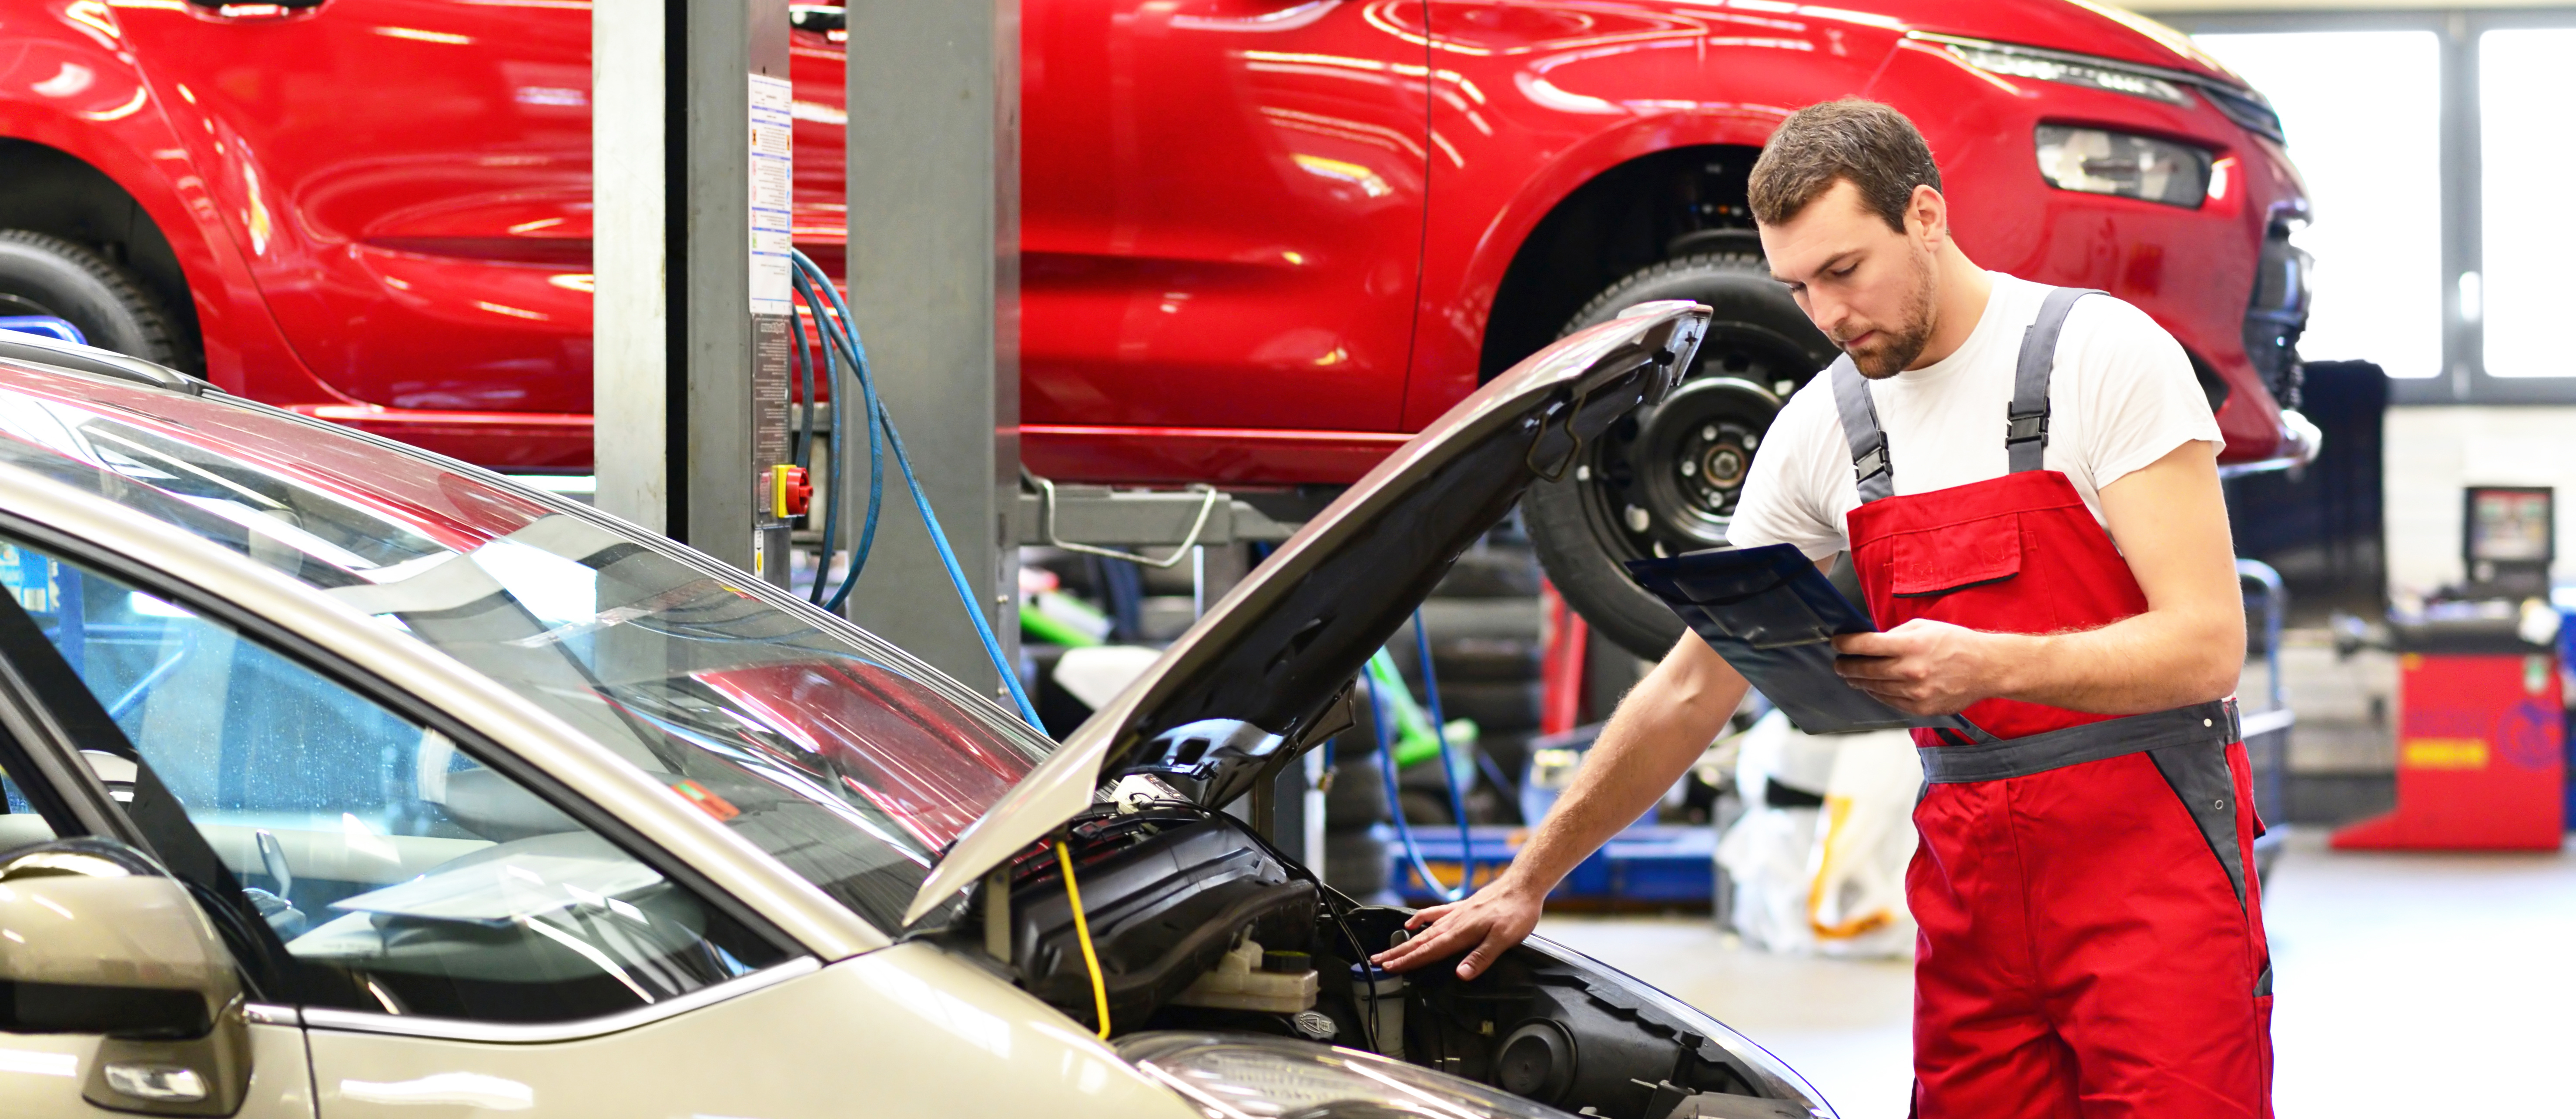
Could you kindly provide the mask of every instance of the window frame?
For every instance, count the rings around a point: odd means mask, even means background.
[[[2479,38],[2489,30],[2576,29],[2576,8],[2235,12],[2161,9],[2151,2],[2137,10],[2188,34],[2412,30],[2435,33],[2439,54],[2439,221],[2441,246],[2443,373],[2431,378],[2389,378],[2391,405],[2576,404],[2576,376],[2493,376],[2484,368],[2484,314],[2474,320],[2462,315],[2461,280],[2468,273],[2483,274],[2483,159]],[[2294,163],[2297,157],[2295,132],[2286,148]]]
[[[147,564],[0,507],[0,543],[17,544],[96,571],[215,621],[287,661],[448,739],[456,749],[519,785],[742,926],[781,955],[775,963],[659,1003],[563,1022],[525,1023],[396,1015],[360,1009],[361,1000],[333,996],[319,969],[299,967],[281,939],[239,899],[238,882],[222,904],[247,917],[226,938],[253,937],[253,958],[236,960],[255,996],[278,1016],[291,1014],[309,1026],[461,1040],[563,1040],[626,1029],[810,972],[820,966],[810,949],[691,865],[608,810],[463,721],[255,612]],[[174,859],[222,864],[191,826],[178,837],[153,837],[125,806],[115,804],[80,755],[74,732],[100,735],[138,765],[138,800],[159,779],[56,648],[38,634],[31,649],[23,638],[36,629],[31,616],[13,600],[0,602],[0,732],[28,737],[25,752],[68,809],[88,802],[92,811],[66,813],[80,832],[129,842],[170,866]],[[48,687],[29,675],[60,676]],[[202,884],[183,876],[196,893]]]

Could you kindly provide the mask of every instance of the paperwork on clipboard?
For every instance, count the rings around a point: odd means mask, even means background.
[[[1797,726],[1811,735],[1905,727],[1965,728],[1958,716],[1917,717],[1905,714],[1850,686],[1834,670],[1833,636],[1878,630],[1866,611],[1845,598],[1794,545],[1780,544],[1744,549],[1704,551],[1674,557],[1627,562],[1626,568]]]

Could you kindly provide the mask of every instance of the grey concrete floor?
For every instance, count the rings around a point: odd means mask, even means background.
[[[2459,1110],[2498,1115],[2576,1115],[2576,1077],[2568,1063],[2576,1016],[2576,855],[2352,854],[2327,850],[2322,829],[2300,829],[2274,871],[2267,909],[2276,967],[2276,1109],[2281,1119],[2360,1119]],[[1897,1119],[1907,1112],[1911,986],[1909,964],[1773,956],[1744,949],[1702,917],[1549,917],[1538,932],[1647,980],[1710,1011],[1804,1072],[1846,1119]]]

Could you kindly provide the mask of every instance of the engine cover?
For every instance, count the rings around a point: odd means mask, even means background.
[[[1078,885],[1103,975],[1113,1025],[1142,1026],[1149,1016],[1210,969],[1245,932],[1272,950],[1308,950],[1320,915],[1314,884],[1295,877],[1237,830],[1189,811],[1149,809],[1131,814],[1101,816],[1074,825],[1071,844]],[[1093,998],[1058,864],[1051,853],[1023,860],[1015,870],[1012,897],[1013,963],[1027,991],[1095,1027]]]

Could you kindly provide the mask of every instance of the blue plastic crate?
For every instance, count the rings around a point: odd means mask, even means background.
[[[1704,825],[1639,825],[1628,829],[1579,864],[1549,896],[1550,905],[1701,908],[1711,904],[1714,890],[1713,862],[1715,830]],[[1470,827],[1476,883],[1480,888],[1501,872],[1527,837],[1526,827],[1493,825]],[[1460,842],[1454,826],[1416,825],[1413,832],[1424,862],[1445,886],[1458,882]],[[1390,829],[1385,829],[1393,871],[1389,881],[1409,905],[1429,905],[1442,900],[1418,878]]]

